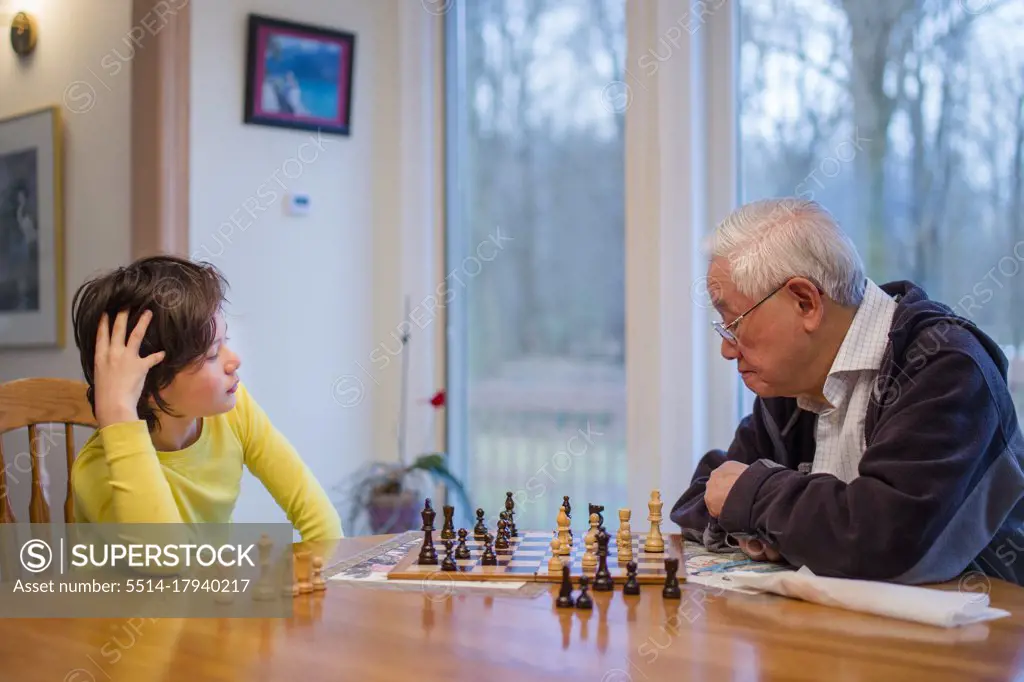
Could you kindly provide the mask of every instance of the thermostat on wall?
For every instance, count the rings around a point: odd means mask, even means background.
[[[307,193],[293,193],[288,196],[286,204],[286,211],[288,215],[297,216],[309,214],[311,202],[310,197]]]

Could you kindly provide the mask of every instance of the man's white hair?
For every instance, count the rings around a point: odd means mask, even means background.
[[[864,265],[854,245],[829,212],[816,202],[792,197],[756,201],[739,207],[719,224],[709,239],[710,256],[726,258],[731,265],[731,278],[738,291],[750,298],[759,300],[791,277],[802,276],[816,283],[829,298],[842,305],[859,305],[864,295],[865,283]]]

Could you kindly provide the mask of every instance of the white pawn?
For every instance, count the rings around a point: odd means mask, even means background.
[[[561,574],[563,563],[559,553],[560,545],[561,544],[559,539],[556,535],[552,540],[550,544],[552,556],[549,560],[548,569],[549,574]]]

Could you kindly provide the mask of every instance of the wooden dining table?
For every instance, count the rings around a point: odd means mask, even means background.
[[[1024,588],[975,576],[970,583],[946,583],[940,588],[989,593],[992,606],[1010,611],[1011,617],[949,629],[837,609],[768,594],[751,595],[683,582],[681,600],[665,600],[658,585],[643,585],[639,596],[627,596],[620,590],[593,593],[593,610],[556,608],[557,583],[539,588],[532,596],[440,590],[388,590],[328,580],[327,591],[296,597],[289,618],[0,619],[0,681],[5,682],[247,682],[264,681],[359,682],[546,681],[643,682],[689,680],[780,680],[889,682],[895,680],[1024,680]],[[381,536],[346,538],[331,546],[328,566],[382,542]]]

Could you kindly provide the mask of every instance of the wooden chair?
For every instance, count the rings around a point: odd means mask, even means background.
[[[64,507],[64,523],[73,523],[74,511],[71,483],[71,468],[76,453],[72,426],[98,428],[86,395],[87,383],[57,378],[27,378],[0,384],[0,435],[27,426],[31,464],[31,494],[29,510],[29,523],[50,523],[50,509],[42,490],[41,469],[43,465],[40,449],[38,425],[63,423],[65,428],[66,458],[68,477]],[[15,523],[16,519],[10,503],[7,480],[7,464],[4,458],[2,439],[0,437],[0,523]]]

